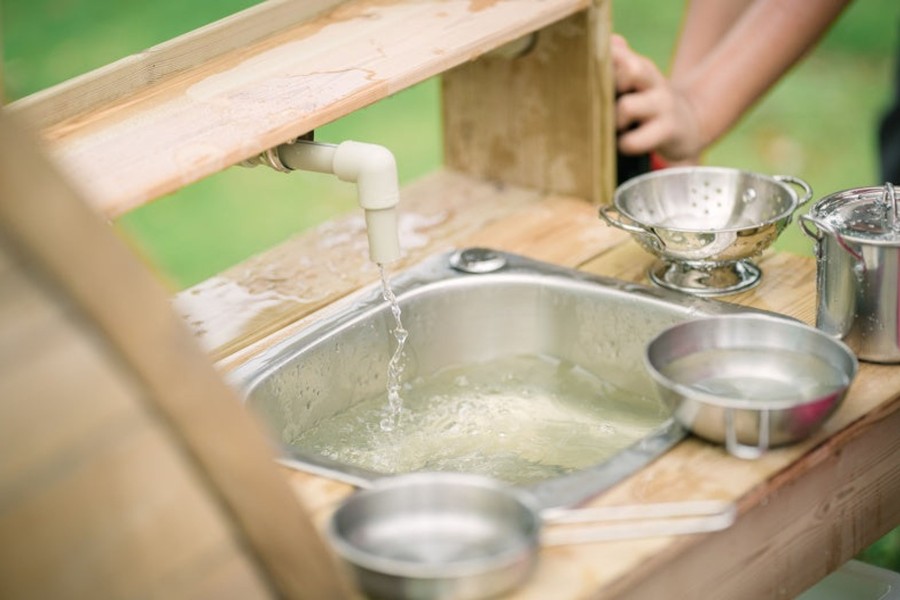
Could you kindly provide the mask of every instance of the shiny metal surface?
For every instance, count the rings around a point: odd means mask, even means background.
[[[612,207],[600,207],[600,217],[610,225],[628,231],[645,250],[661,259],[649,272],[651,280],[661,287],[702,296],[726,295],[749,289],[758,283],[761,272],[749,259],[769,247],[791,221],[793,212],[811,198],[812,190],[804,180],[787,176],[769,176],[723,167],[682,167],[659,170],[636,177],[620,185],[616,190]],[[800,197],[792,186],[800,187],[804,194]]]
[[[729,452],[741,458],[757,458],[769,448],[802,440],[818,428],[840,405],[858,369],[856,358],[847,346],[815,328],[783,317],[747,314],[703,318],[675,325],[656,336],[647,346],[646,364],[664,400],[671,406],[676,419],[695,434],[713,442],[724,444]],[[691,356],[700,359],[689,368]],[[788,357],[803,359],[801,364]]]
[[[802,215],[799,222],[804,233],[816,242],[817,270],[817,328],[842,340],[855,351],[861,360],[882,363],[900,363],[900,223],[897,218],[897,201],[892,185],[890,189],[879,187],[858,188],[835,193],[816,202],[807,215]]]
[[[341,505],[329,521],[328,538],[338,555],[350,565],[359,585],[369,597],[396,600],[469,600],[495,596],[516,587],[526,579],[533,569],[540,531],[540,517],[530,498],[493,480],[478,476],[447,473],[432,474],[422,473],[387,479],[374,488],[354,494]]]
[[[480,274],[494,272],[503,268],[506,263],[505,257],[500,253],[490,249],[477,247],[462,249],[452,254],[449,259],[450,266],[459,271],[472,274]]]
[[[495,597],[523,583],[533,570],[539,545],[563,545],[643,537],[654,537],[716,531],[730,527],[737,514],[733,503],[713,500],[627,505],[542,511],[532,496],[487,477],[454,473],[418,473],[383,479],[372,488],[354,494],[343,501],[328,521],[327,537],[338,555],[349,565],[361,589],[370,597],[396,600],[473,599]],[[542,532],[543,525],[562,525],[549,532]]]
[[[500,252],[506,265],[494,273],[468,274],[451,268],[448,254],[436,255],[391,281],[403,312],[403,324],[409,332],[407,377],[436,372],[448,365],[485,362],[501,357],[528,354],[557,357],[582,367],[648,401],[659,402],[651,379],[643,367],[644,346],[657,332],[677,322],[703,315],[730,314],[747,310],[733,305],[604,278]],[[352,298],[308,329],[258,355],[233,372],[234,383],[242,390],[249,408],[260,415],[282,447],[283,464],[364,487],[387,475],[330,459],[287,444],[294,435],[385,389],[385,371],[393,350],[392,315],[377,286]],[[616,452],[610,459],[583,469],[523,486],[546,507],[577,504],[631,474],[681,440],[685,432],[660,408],[660,424],[641,440]]]

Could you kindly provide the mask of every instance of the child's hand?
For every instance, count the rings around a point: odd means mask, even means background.
[[[636,155],[654,152],[670,163],[690,164],[696,163],[703,148],[697,118],[687,97],[673,86],[651,60],[633,51],[622,36],[614,35],[611,41],[611,55],[616,87],[616,125],[618,133],[618,148],[625,155]]]

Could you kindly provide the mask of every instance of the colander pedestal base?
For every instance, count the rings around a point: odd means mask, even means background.
[[[648,276],[653,283],[664,288],[703,297],[708,297],[728,295],[748,290],[758,284],[762,274],[760,268],[747,259],[711,266],[694,263],[674,261],[658,261],[648,269]]]

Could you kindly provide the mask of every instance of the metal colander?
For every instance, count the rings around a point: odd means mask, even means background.
[[[790,176],[768,176],[724,167],[680,167],[652,172],[626,181],[616,190],[613,206],[600,208],[600,215],[609,225],[628,231],[649,252],[662,260],[649,271],[651,280],[663,287],[704,296],[723,295],[745,290],[758,283],[761,272],[748,258],[759,254],[771,245],[790,222],[793,212],[811,198],[812,190],[806,182]],[[804,194],[801,199],[791,184],[803,188]]]

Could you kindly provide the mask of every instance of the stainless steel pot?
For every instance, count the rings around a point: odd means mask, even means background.
[[[571,509],[542,509],[534,496],[484,476],[444,472],[411,474],[382,479],[374,487],[357,492],[342,503],[329,520],[328,537],[336,551],[350,567],[358,584],[369,597],[396,600],[468,600],[486,598],[505,593],[524,582],[535,567],[539,546],[595,542],[617,539],[714,531],[731,526],[737,512],[733,503],[713,500]],[[557,524],[553,530],[542,533],[542,524]]]
[[[895,192],[891,183],[881,187],[868,187],[845,190],[828,196],[816,202],[807,215],[802,215],[798,221],[804,233],[816,242],[817,272],[817,303],[816,324],[819,329],[845,342],[861,360],[882,363],[900,363],[900,220]]]

